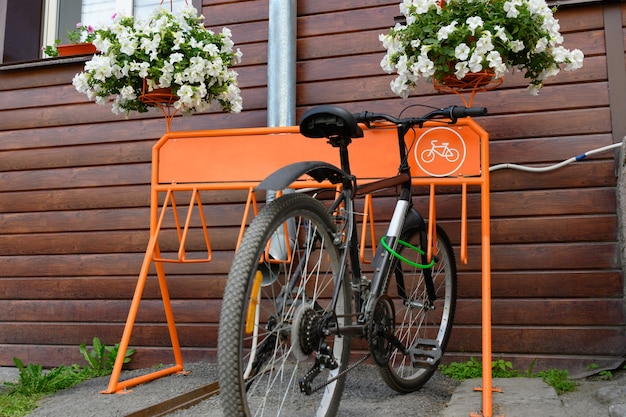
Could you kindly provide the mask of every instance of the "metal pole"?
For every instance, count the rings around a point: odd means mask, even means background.
[[[296,108],[296,34],[297,0],[270,0],[269,7],[268,54],[267,76],[268,80],[268,86],[267,121],[268,127],[291,126],[296,124],[295,112]],[[267,204],[275,199],[276,190],[268,190],[266,194]]]
[[[269,127],[295,125],[296,55],[296,22],[297,0],[270,0],[269,5],[268,63],[267,67],[268,81],[268,94],[267,121]]]

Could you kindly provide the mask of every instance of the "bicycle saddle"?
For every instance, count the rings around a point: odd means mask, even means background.
[[[356,138],[363,137],[363,131],[358,125],[354,116],[346,110],[340,107],[332,105],[323,105],[308,110],[303,114],[300,124],[300,132],[305,136],[311,138],[334,138],[338,137],[349,138]]]

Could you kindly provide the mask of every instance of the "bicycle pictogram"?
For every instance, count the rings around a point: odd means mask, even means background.
[[[468,160],[468,145],[463,136],[463,129],[458,127],[454,128],[447,126],[436,126],[427,128],[422,130],[413,147],[413,161],[416,165],[413,175],[418,176],[424,175],[434,177],[443,177],[457,175],[461,173],[464,175],[472,175],[480,172],[480,168],[476,166],[479,154],[472,145],[471,157]]]
[[[437,155],[438,156],[444,158],[451,163],[455,162],[460,158],[460,153],[457,149],[449,147],[449,143],[443,141],[441,145],[437,145],[438,140],[434,139],[435,140],[431,140],[431,148],[424,150],[421,154],[421,160],[425,163],[432,163]]]

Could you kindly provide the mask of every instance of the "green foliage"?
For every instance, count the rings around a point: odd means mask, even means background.
[[[41,365],[29,364],[25,366],[21,360],[14,358],[14,362],[19,371],[19,379],[17,383],[6,383],[10,395],[17,393],[25,395],[48,394],[71,387],[82,381],[86,378],[85,373],[77,366],[60,366],[45,373]]]
[[[49,57],[58,57],[59,55],[58,48],[57,48],[60,43],[60,39],[56,39],[53,45],[47,45],[43,48],[43,52]]]
[[[513,369],[512,362],[504,360],[501,358],[492,362],[492,373],[493,377],[506,378],[510,378],[519,377],[523,374],[517,370]]]
[[[575,391],[578,383],[569,379],[569,375],[567,370],[551,369],[537,372],[533,372],[535,361],[532,362],[527,372],[521,372],[514,369],[511,362],[501,358],[492,362],[492,377],[505,378],[520,377],[524,376],[529,377],[540,377],[547,384],[553,387],[558,394]],[[482,363],[472,356],[469,361],[461,363],[457,362],[453,362],[448,365],[441,364],[439,369],[443,375],[458,380],[482,378]]]
[[[613,377],[613,373],[609,370],[601,370],[603,371],[599,371],[597,375],[598,379],[603,380],[609,380]],[[588,370],[595,370],[599,368],[599,365],[595,364],[596,363],[592,363],[586,366],[587,371]]]
[[[559,395],[568,392],[572,392],[576,390],[578,383],[569,379],[569,375],[567,370],[550,369],[548,370],[540,371],[534,375],[537,377],[541,377],[544,382],[549,385],[552,386]]]
[[[444,375],[457,380],[469,379],[482,377],[482,363],[472,356],[469,361],[462,363],[453,362],[448,365],[440,365],[440,371]],[[505,378],[518,377],[523,375],[518,371],[513,369],[512,363],[501,358],[492,362],[492,376],[495,377]]]
[[[4,382],[4,388],[0,386],[0,417],[21,417],[27,415],[37,407],[37,401],[43,396],[72,387],[85,380],[94,377],[111,374],[119,348],[119,343],[112,347],[102,344],[98,338],[93,338],[93,347],[90,351],[85,344],[81,344],[79,350],[89,365],[82,367],[75,364],[71,366],[61,366],[48,370],[44,370],[41,364],[25,364],[20,359],[14,358],[14,362],[19,371],[18,382],[14,383]],[[124,363],[130,362],[135,351],[129,348],[125,353]]]
[[[10,395],[4,394],[0,389],[0,417],[22,417],[27,415],[37,407],[37,402],[41,396],[38,395],[30,395],[16,394]]]
[[[473,357],[471,357],[469,361],[463,363],[459,362],[452,362],[448,365],[442,364],[439,368],[442,374],[450,378],[457,380],[461,380],[479,378],[482,376],[482,365],[480,361]]]
[[[119,343],[112,347],[102,344],[98,337],[93,337],[93,348],[89,351],[84,343],[80,345],[79,350],[89,365],[86,369],[90,377],[94,377],[111,374],[119,349]],[[135,351],[134,349],[127,349],[123,363],[125,364],[131,362],[131,357]]]

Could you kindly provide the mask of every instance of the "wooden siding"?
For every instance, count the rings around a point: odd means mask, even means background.
[[[125,120],[74,91],[70,80],[83,66],[79,62],[0,71],[0,355],[0,365],[12,365],[12,357],[48,366],[81,362],[78,345],[98,336],[107,344],[119,342],[148,238],[150,148],[166,127],[158,112]],[[541,175],[503,169],[492,174],[493,351],[523,368],[537,358],[537,368],[557,366],[580,372],[592,362],[604,367],[619,364],[626,352],[623,275],[618,257],[614,159],[611,152]],[[551,79],[538,97],[529,96],[519,73],[508,77],[500,89],[478,96],[474,104],[489,107],[490,115],[479,121],[491,135],[491,163],[550,164],[612,142],[604,32],[603,6],[565,8],[558,13],[567,47],[580,47],[587,56],[583,69]],[[398,113],[408,105],[419,103],[437,106],[460,103],[456,97],[437,94],[426,84],[405,101],[393,95],[389,88],[390,77],[378,67],[383,53],[377,34],[387,31],[398,11],[397,0],[301,0],[298,4],[297,116],[313,105],[335,103],[354,111],[366,110]],[[205,265],[165,265],[185,361],[214,360],[220,299],[232,255],[245,198],[241,192],[214,192],[204,196],[215,260]],[[262,126],[266,124],[267,0],[203,0],[203,13],[210,28],[228,26],[245,57],[238,67],[245,111],[238,115],[211,113],[173,120],[174,130]],[[469,198],[469,263],[460,266],[458,310],[447,360],[461,360],[480,355],[480,251],[479,197],[474,189]],[[150,278],[130,345],[138,349],[131,366],[139,367],[172,362],[157,281]],[[437,197],[438,217],[456,245],[459,241],[460,196],[457,189],[440,189]],[[393,202],[390,197],[376,200],[376,219],[388,219]],[[425,211],[428,196],[420,190],[414,204]],[[166,233],[164,250],[174,250],[175,236]],[[200,241],[191,241],[191,248],[200,248]]]

